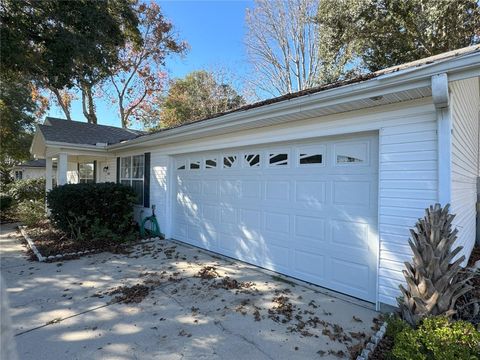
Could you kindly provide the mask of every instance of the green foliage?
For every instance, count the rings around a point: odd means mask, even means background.
[[[50,217],[54,226],[65,232],[77,241],[90,240],[122,241],[129,240],[133,235],[133,207],[136,197],[131,187],[113,183],[100,183],[98,184],[69,184],[57,187],[51,190],[47,196],[48,205],[51,213]]]
[[[469,360],[478,360],[480,352],[480,334],[470,323],[462,321],[451,322],[445,317],[430,317],[424,319],[418,329],[406,328],[395,336],[395,343],[392,353],[395,359],[402,360],[458,360],[462,359]]]
[[[408,0],[402,1],[380,0],[321,0],[316,21],[319,25],[320,39],[324,52],[341,56],[350,56],[350,60],[354,60],[358,56],[365,66],[370,72],[478,43],[480,39],[478,35],[480,28],[480,3],[476,0]]]
[[[202,70],[203,71],[195,71],[189,74],[183,79],[178,79],[172,82],[167,96],[163,104],[161,115],[160,114],[161,127],[170,127],[215,115],[215,114],[237,108],[245,103],[245,99],[240,95],[228,84],[221,84],[217,82],[213,73]]]
[[[24,200],[17,205],[16,213],[20,221],[25,225],[30,227],[38,225],[40,222],[46,218],[45,207],[45,202],[42,200]]]
[[[14,200],[12,196],[5,194],[1,193],[3,194],[0,194],[0,212],[1,210],[2,214],[5,214],[11,211],[12,208],[14,203]]]
[[[118,61],[118,52],[127,39],[136,39],[139,43],[138,19],[133,9],[133,2],[126,0],[92,1],[88,0],[65,1],[47,0],[40,1],[23,0],[4,0],[0,9],[1,21],[1,35],[2,51],[1,68],[20,72],[39,82],[47,81],[49,86],[59,89],[73,86],[75,81],[90,80],[108,72],[108,69]]]
[[[385,335],[392,338],[395,338],[399,333],[408,328],[410,328],[410,325],[406,322],[397,316],[395,315],[391,315],[393,316],[389,316],[386,320],[387,324]]]
[[[14,181],[9,187],[8,194],[18,203],[26,201],[45,201],[45,179],[41,178],[36,178],[34,179],[25,179]]]

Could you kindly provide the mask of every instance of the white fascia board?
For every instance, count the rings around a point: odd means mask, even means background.
[[[75,144],[63,142],[46,141],[48,142],[45,142],[46,146],[50,147],[54,147],[61,148],[69,150],[89,150],[101,152],[105,152],[107,147],[108,146],[99,146],[87,144]]]
[[[121,150],[133,147],[145,147],[155,145],[164,138],[171,140],[185,136],[203,132],[213,128],[218,129],[227,129],[236,125],[240,122],[244,124],[257,122],[263,119],[304,111],[311,107],[316,108],[330,106],[338,104],[372,97],[383,94],[424,87],[431,86],[431,76],[443,72],[448,73],[451,81],[462,77],[465,72],[471,73],[480,72],[480,51],[470,54],[461,56],[420,66],[414,69],[410,68],[379,76],[371,79],[294,98],[248,110],[235,112],[218,117],[140,137],[135,139],[107,146],[107,150]]]

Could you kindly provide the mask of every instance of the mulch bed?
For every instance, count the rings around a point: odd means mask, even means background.
[[[384,336],[384,337],[377,345],[377,346],[373,352],[369,356],[369,360],[388,360],[392,358],[387,355],[393,349],[394,343],[393,339],[392,337]]]
[[[45,257],[96,249],[98,251],[108,251],[116,253],[129,253],[128,249],[124,245],[117,242],[111,242],[103,240],[95,240],[97,241],[88,240],[76,241],[70,238],[63,232],[52,227],[52,226],[48,220],[40,223],[34,228],[27,228],[27,232],[42,255]]]

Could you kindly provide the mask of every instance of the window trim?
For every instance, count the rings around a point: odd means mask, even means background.
[[[289,148],[285,149],[280,149],[276,148],[278,149],[270,149],[265,152],[265,159],[267,167],[272,169],[277,168],[287,168],[291,166],[292,160],[291,151]],[[287,156],[286,163],[282,164],[274,163],[270,163],[270,160],[274,157],[279,155],[283,155],[284,154],[288,155]]]
[[[222,154],[221,159],[222,169],[234,169],[239,167],[239,163],[240,159],[239,158],[239,154],[234,153],[232,154]],[[234,157],[235,159],[231,166],[226,166],[225,163],[225,158],[229,158],[230,157]]]
[[[83,162],[79,162],[77,163],[78,169],[78,182],[81,183],[96,183],[96,177],[95,179],[96,172],[95,168],[96,166],[95,161],[85,161]],[[93,166],[92,171],[91,178],[89,177],[82,177],[82,167],[86,164],[90,164]],[[86,181],[82,182],[82,180],[86,180]],[[89,180],[91,180],[91,182],[87,181]]]
[[[334,144],[332,158],[333,156],[333,162],[334,166],[338,167],[355,166],[369,166],[370,164],[370,156],[371,158],[370,149],[370,141],[346,141],[344,142],[339,142]],[[365,145],[365,160],[360,162],[338,162],[337,160],[337,156],[342,154],[337,154],[337,147],[340,145]]]
[[[129,186],[133,189],[133,181],[141,181],[142,183],[141,191],[141,195],[135,205],[144,207],[144,201],[145,193],[144,195],[145,183],[145,154],[134,154],[128,156],[120,157],[120,170],[119,183],[123,185],[123,181],[129,181]],[[143,165],[142,178],[133,178],[133,157],[141,157]],[[130,165],[129,177],[123,177],[123,173],[122,171],[123,167],[122,164],[124,159],[129,159],[129,167]],[[128,165],[127,168],[128,170]]]

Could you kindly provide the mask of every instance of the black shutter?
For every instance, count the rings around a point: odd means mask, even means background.
[[[150,206],[150,162],[151,154],[149,151],[148,153],[144,153],[144,197],[143,195],[144,203],[144,207],[149,208]]]
[[[96,183],[97,183],[97,162],[95,159],[93,162],[93,182]]]
[[[116,162],[116,182],[119,183],[120,183],[120,157],[117,157]]]

